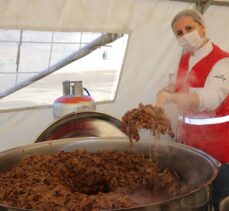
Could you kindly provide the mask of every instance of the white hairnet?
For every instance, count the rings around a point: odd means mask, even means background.
[[[174,23],[180,19],[180,18],[185,17],[190,17],[195,21],[203,25],[204,25],[204,21],[202,15],[200,13],[193,9],[187,9],[180,11],[173,19],[171,25],[173,28]]]

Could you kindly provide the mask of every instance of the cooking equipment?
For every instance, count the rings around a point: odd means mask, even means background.
[[[225,197],[220,203],[220,211],[228,211],[229,209],[229,196]]]
[[[142,140],[131,147],[128,139],[113,137],[109,138],[75,138],[44,142],[11,149],[0,153],[0,170],[6,169],[11,165],[17,163],[24,155],[38,154],[48,154],[57,152],[62,150],[67,151],[71,151],[75,149],[83,149],[94,152],[102,150],[122,150],[134,153],[144,153],[146,156],[153,155],[154,159],[158,164],[161,169],[167,168],[172,171],[175,171],[186,184],[190,191],[186,194],[153,204],[146,204],[139,207],[124,209],[130,211],[134,210],[143,211],[182,211],[186,210],[201,211],[210,210],[211,204],[211,185],[218,173],[218,169],[219,163],[211,157],[205,153],[196,149],[169,141],[162,141]],[[9,211],[15,211],[18,209],[8,207],[0,204],[0,210]],[[196,202],[193,207],[193,202]]]
[[[54,140],[67,138],[80,137],[108,137],[112,136],[121,137],[126,137],[126,135],[120,131],[120,127],[121,121],[118,119],[110,115],[104,113],[92,111],[85,112],[81,112],[73,113],[66,115],[53,123],[39,135],[35,142],[41,142],[49,140]]]
[[[93,111],[96,109],[96,105],[93,99],[87,89],[83,87],[82,81],[64,81],[63,84],[63,96],[60,97],[54,101],[53,106],[53,112],[54,116],[56,119],[60,118],[65,115],[73,112],[88,111]],[[83,91],[85,90],[88,95],[84,95]]]

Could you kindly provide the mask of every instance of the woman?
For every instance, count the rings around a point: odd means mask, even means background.
[[[197,148],[206,152],[222,163],[229,163],[229,53],[222,50],[208,39],[206,35],[205,27],[202,16],[194,10],[185,10],[178,13],[174,18],[172,22],[172,28],[179,43],[183,47],[184,51],[179,66],[175,82],[170,84],[159,92],[157,96],[157,105],[162,107],[169,103],[175,103],[178,107],[180,112],[178,134],[178,142],[186,144]],[[219,175],[220,181],[216,181],[217,190],[214,194],[216,207],[218,205],[219,200],[229,194],[229,178],[225,177],[229,170],[228,164],[224,164]],[[223,183],[227,188],[222,192],[218,188]]]

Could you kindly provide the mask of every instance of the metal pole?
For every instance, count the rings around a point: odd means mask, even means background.
[[[197,0],[196,3],[195,9],[202,14],[204,14],[205,13],[207,9],[213,1],[214,0]]]
[[[16,77],[15,86],[18,80],[18,75],[20,60],[21,50],[22,42],[23,34],[23,30],[20,30],[20,36],[18,46],[17,56],[16,61],[16,66],[17,64],[16,69]]]
[[[17,85],[16,86],[5,91],[0,94],[0,99],[12,93],[25,87],[50,74],[67,65],[89,54],[93,51],[94,51],[98,48],[114,41],[118,39],[124,35],[122,34],[118,34],[106,33],[94,40],[92,42],[73,53],[59,62],[47,68],[37,75],[33,77],[28,81],[25,81]]]
[[[227,0],[228,1],[222,0],[213,0],[211,4],[211,5],[224,6],[229,6],[229,1]],[[186,2],[191,3],[195,3],[198,1],[194,0],[168,0],[171,1]]]

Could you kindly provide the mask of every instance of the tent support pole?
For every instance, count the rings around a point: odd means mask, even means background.
[[[0,99],[31,84],[43,78],[52,73],[69,64],[89,54],[104,45],[111,43],[116,40],[123,36],[123,34],[119,34],[107,33],[102,35],[85,46],[75,52],[74,52],[69,56],[60,61],[46,69],[37,75],[36,75],[29,80],[24,82],[20,83],[14,87],[9,89],[5,91],[0,94]]]
[[[197,0],[196,3],[195,9],[202,14],[204,14],[207,9],[213,1],[214,0]]]
[[[229,6],[229,2],[228,1],[220,0],[213,0],[211,4],[211,5],[222,6]],[[195,3],[198,1],[196,0],[168,0],[171,1],[186,2],[191,3]]]

